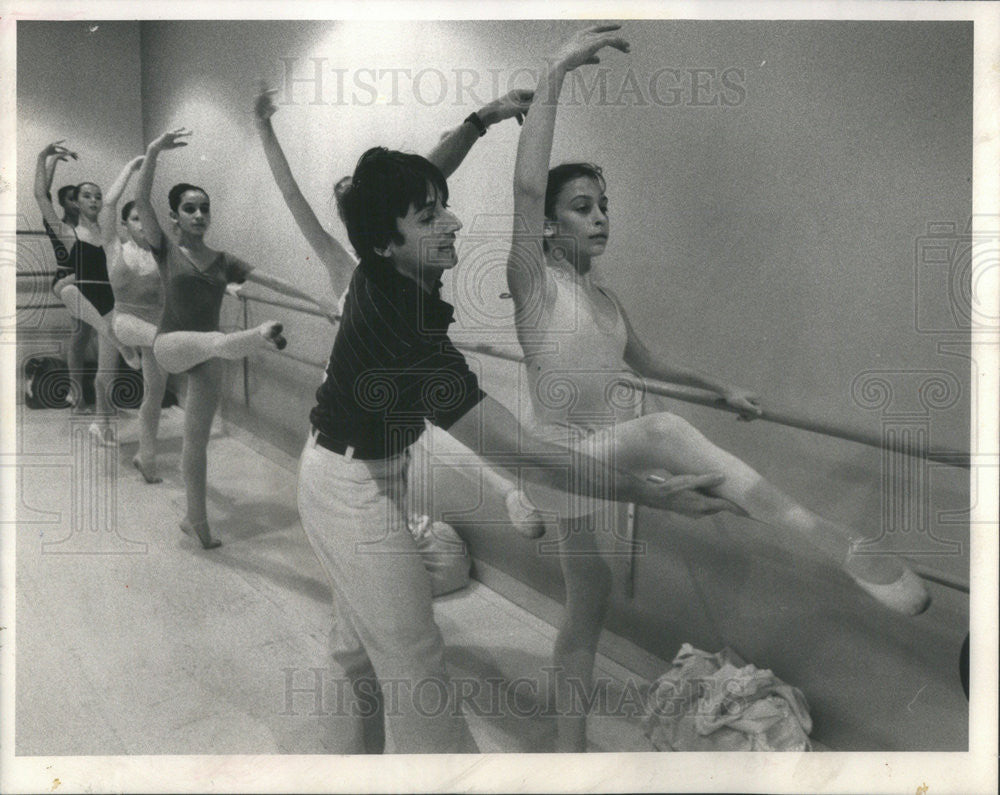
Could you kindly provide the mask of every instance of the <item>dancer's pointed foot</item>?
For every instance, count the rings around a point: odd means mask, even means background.
[[[141,370],[142,365],[141,356],[139,349],[132,346],[123,346],[120,347],[120,351],[127,365],[134,370]]]
[[[146,483],[151,484],[162,483],[162,478],[157,475],[154,464],[147,465],[142,462],[138,455],[132,458],[132,463],[143,477]]]
[[[892,556],[858,555],[851,551],[845,563],[845,569],[857,585],[882,604],[892,610],[910,616],[919,615],[929,607],[931,599],[922,580],[904,562]],[[887,569],[899,573],[891,581],[885,582]]]
[[[212,538],[207,522],[191,523],[186,519],[180,522],[180,528],[185,534],[198,539],[204,549],[213,549],[221,546],[222,542]]]
[[[273,343],[278,350],[284,349],[287,344],[287,340],[282,336],[283,326],[280,322],[271,321],[263,324],[259,327],[261,335],[267,340]]]
[[[534,505],[533,505],[521,489],[513,489],[506,494],[505,500],[507,512],[512,524],[519,534],[530,539],[538,538],[545,534],[546,530],[545,519]]]
[[[98,445],[106,447],[116,447],[118,443],[114,431],[110,425],[99,425],[95,422],[89,426],[89,434],[94,438]]]

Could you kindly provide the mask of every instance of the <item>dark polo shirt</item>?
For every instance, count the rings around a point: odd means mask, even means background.
[[[394,456],[412,444],[423,431],[425,419],[446,430],[486,396],[464,358],[446,335],[454,316],[453,307],[440,298],[440,281],[430,295],[384,262],[359,264],[353,275],[324,380],[316,394],[317,404],[309,414],[313,427],[327,437],[354,447],[356,457],[370,459]]]

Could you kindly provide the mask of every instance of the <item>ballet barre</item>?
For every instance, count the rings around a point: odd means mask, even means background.
[[[895,452],[958,468],[970,469],[970,456],[968,452],[923,448],[884,438],[876,434],[816,419],[789,411],[769,408],[762,411],[759,420],[796,428],[873,447],[884,451]],[[695,388],[679,386],[649,379],[621,377],[621,383],[641,394],[653,394],[736,414],[738,410],[724,403],[717,394]],[[292,301],[236,294],[244,303],[244,326],[248,318],[246,306],[248,301],[287,308],[325,319],[325,315],[314,308]],[[487,344],[456,343],[456,347],[463,351],[521,363],[524,357]],[[303,363],[325,369],[326,363],[297,359]]]

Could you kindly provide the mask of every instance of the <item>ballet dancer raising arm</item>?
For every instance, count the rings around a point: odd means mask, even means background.
[[[324,227],[299,188],[273,127],[271,119],[278,109],[273,97],[277,92],[261,80],[254,107],[255,122],[272,175],[297,225],[310,246],[327,270],[333,292],[337,296],[342,296],[346,290],[357,262]],[[488,103],[475,114],[479,121],[474,121],[471,116],[456,127],[443,133],[438,143],[426,158],[438,167],[446,179],[458,168],[474,144],[489,127],[506,119],[516,117],[521,120],[531,102],[532,91],[513,90],[503,97]]]
[[[167,373],[155,360],[152,349],[163,308],[163,287],[158,265],[145,238],[134,201],[127,202],[119,215],[118,204],[130,175],[140,168],[143,160],[141,156],[131,160],[109,192],[102,213],[102,230],[109,261],[109,276],[115,296],[115,309],[112,319],[112,328],[118,339],[139,351],[143,385],[143,396],[139,411],[140,429],[138,451],[131,461],[146,483],[154,484],[162,481],[156,471],[156,439],[161,413],[161,406],[167,383]]]
[[[514,232],[515,246],[508,267],[508,278],[517,306],[518,333],[529,356],[565,290],[589,310],[582,316],[620,319],[617,302],[590,280],[592,261],[603,254],[608,237],[609,221],[603,176],[591,164],[574,164],[548,169],[558,100],[565,75],[577,66],[597,62],[596,52],[607,45],[627,53],[629,45],[617,35],[618,26],[595,26],[575,33],[543,71],[533,107],[522,130],[515,170],[515,213],[528,234]],[[741,460],[714,445],[683,419],[664,411],[616,424],[608,442],[621,466],[649,472],[661,470],[677,473],[722,471],[727,479],[712,492],[731,503],[737,511],[756,520],[797,532],[840,564],[861,588],[892,609],[912,616],[928,606],[930,599],[921,581],[904,562],[892,555],[865,554],[866,534],[819,517],[784,494]],[[573,361],[558,361],[585,332],[561,340],[566,343],[551,361],[538,357],[545,365],[572,369]],[[642,366],[651,364],[637,349],[634,333],[621,336],[620,361],[624,366],[629,335],[633,341],[632,361]],[[581,380],[577,385],[586,404],[588,390],[593,404],[603,400],[603,385]],[[759,408],[746,396],[741,407],[747,414]],[[597,328],[588,320],[581,332]],[[529,366],[529,379],[541,376]]]
[[[133,174],[140,170],[144,157],[138,155],[127,163],[106,194],[99,217],[103,244],[107,251],[121,240],[122,231],[119,226],[118,219],[118,204]]]
[[[206,550],[219,546],[220,542],[212,537],[208,523],[206,495],[207,448],[212,422],[219,398],[222,371],[218,359],[239,359],[268,346],[284,347],[280,324],[270,320],[255,328],[226,334],[219,331],[219,313],[227,284],[244,282],[252,272],[251,266],[233,255],[210,248],[204,239],[211,221],[210,202],[207,191],[188,183],[176,184],[169,192],[170,215],[179,228],[176,242],[164,235],[150,200],[156,164],[160,152],[186,146],[190,132],[181,128],[164,133],[149,144],[140,170],[135,202],[138,218],[161,273],[164,289],[164,307],[152,349],[157,362],[170,373],[186,372],[188,379],[182,462],[188,508],[180,529],[199,540]]]
[[[334,295],[344,296],[357,262],[323,226],[300,190],[270,120],[279,109],[273,98],[277,92],[261,80],[254,106],[255,122],[272,175],[297,225],[313,251],[326,268]],[[516,89],[486,104],[456,127],[444,132],[427,159],[438,167],[446,179],[454,173],[476,142],[488,128],[509,118],[516,118],[520,123],[531,102],[533,91]],[[489,483],[501,494],[513,525],[526,537],[538,537],[545,532],[544,520],[520,489],[484,463],[481,472]],[[349,176],[338,182],[337,190],[340,194],[350,182]]]
[[[70,399],[76,412],[84,411],[82,372],[87,348],[95,331],[98,335],[98,369],[95,385],[99,421],[91,426],[90,431],[101,445],[115,445],[110,422],[110,389],[119,351],[133,368],[139,366],[138,352],[116,339],[110,324],[113,297],[109,283],[99,217],[102,204],[101,189],[93,182],[84,182],[74,188],[60,190],[60,199],[66,211],[65,218],[59,219],[52,204],[49,191],[57,163],[77,158],[77,154],[62,146],[63,140],[49,145],[39,153],[35,177],[34,193],[56,255],[57,273],[52,285],[53,292],[67,308],[72,317],[80,321],[73,328],[67,350],[68,369],[74,389]]]

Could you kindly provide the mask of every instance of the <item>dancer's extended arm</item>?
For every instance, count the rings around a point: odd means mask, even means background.
[[[160,250],[163,240],[163,233],[151,202],[151,194],[157,158],[161,151],[182,147],[188,144],[184,139],[192,134],[184,128],[179,128],[164,133],[152,141],[148,146],[140,168],[135,195],[136,208],[143,228],[143,234],[149,244],[155,250]]]
[[[121,198],[133,173],[139,170],[143,162],[143,156],[138,156],[127,163],[110,188],[105,196],[99,220],[103,244],[107,247],[119,239],[118,205]]]
[[[312,249],[327,270],[334,293],[339,296],[345,292],[357,263],[354,259],[335,238],[326,231],[299,188],[272,126],[271,117],[278,109],[273,100],[274,90],[261,83],[255,106],[256,125],[272,175],[296,223]]]
[[[251,268],[246,275],[246,280],[260,285],[285,296],[302,300],[317,307],[331,322],[335,322],[339,314],[338,303],[323,296],[318,296],[305,292],[288,281],[264,272]]]
[[[39,154],[37,159],[34,183],[34,197],[42,213],[44,220],[53,231],[68,247],[75,243],[75,234],[72,228],[60,219],[52,203],[50,190],[56,163],[70,159],[77,159],[77,154],[62,146],[63,139],[52,143],[45,147]],[[54,158],[50,165],[49,161],[50,157]]]
[[[739,410],[741,419],[749,420],[760,416],[762,411],[759,405],[759,397],[749,390],[736,386],[696,369],[670,359],[652,351],[644,344],[635,331],[619,299],[608,288],[603,288],[616,304],[626,326],[628,339],[624,355],[624,362],[639,375],[675,384],[697,387],[718,393],[728,405]]]
[[[628,42],[615,34],[620,25],[591,26],[575,34],[557,53],[542,70],[530,112],[526,117],[519,139],[514,177],[514,224],[511,249],[507,266],[508,285],[515,304],[515,320],[519,330],[532,327],[537,320],[537,313],[544,308],[545,289],[544,224],[544,203],[558,101],[566,74],[581,65],[598,62],[597,52],[607,46],[628,52]],[[530,309],[531,317],[525,314]]]

